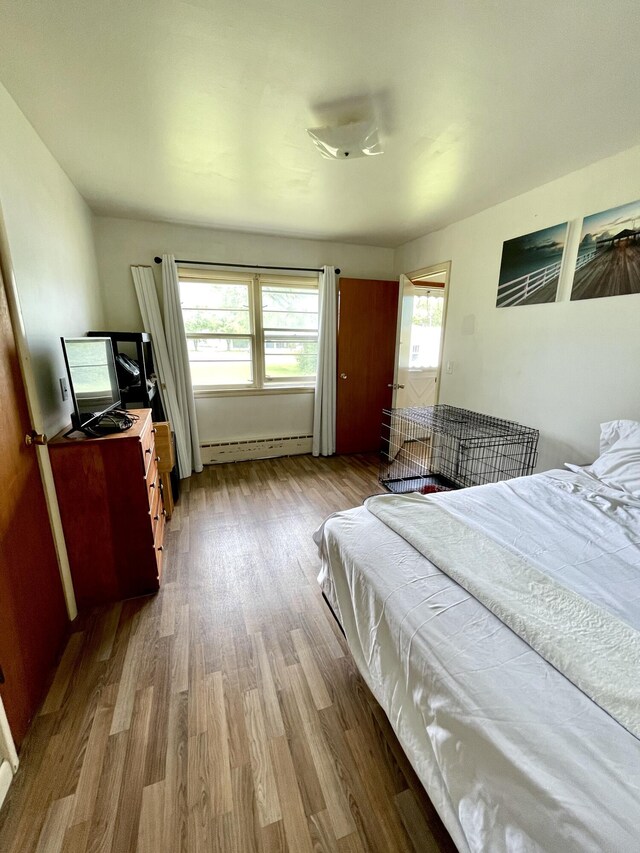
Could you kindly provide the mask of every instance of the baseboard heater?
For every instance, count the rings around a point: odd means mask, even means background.
[[[312,435],[296,436],[265,437],[243,440],[205,443],[201,445],[202,464],[213,464],[260,459],[312,453]]]

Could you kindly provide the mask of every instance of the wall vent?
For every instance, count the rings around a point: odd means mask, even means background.
[[[234,441],[205,443],[201,445],[202,458],[203,464],[214,464],[305,454],[312,453],[312,435],[303,435],[301,436],[287,436],[249,439]]]

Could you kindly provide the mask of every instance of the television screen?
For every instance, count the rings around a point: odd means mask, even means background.
[[[116,374],[112,343],[110,338],[62,338],[63,347],[78,426],[84,424],[107,411],[120,405],[120,392]]]

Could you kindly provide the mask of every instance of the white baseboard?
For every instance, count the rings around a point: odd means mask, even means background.
[[[216,464],[230,462],[253,460],[311,453],[312,449],[312,435],[292,436],[267,437],[235,441],[205,443],[201,445],[202,460],[204,464]]]

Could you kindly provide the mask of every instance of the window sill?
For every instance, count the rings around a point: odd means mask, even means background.
[[[215,397],[236,397],[267,396],[289,394],[312,394],[316,391],[314,386],[299,386],[283,385],[259,389],[253,388],[211,389],[194,389],[194,395],[196,399]]]

